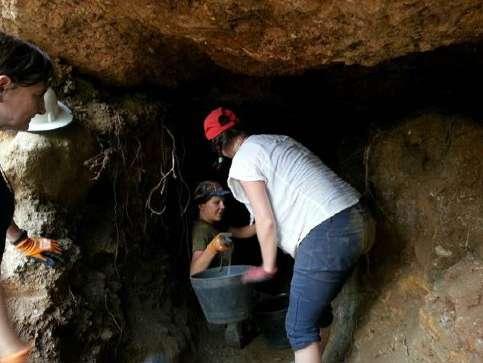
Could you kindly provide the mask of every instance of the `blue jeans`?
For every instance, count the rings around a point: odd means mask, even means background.
[[[293,350],[301,349],[315,342],[320,342],[319,329],[329,326],[333,321],[331,302],[337,295],[350,275],[362,252],[364,229],[364,216],[365,210],[359,203],[340,212],[312,229],[299,245],[296,252],[293,276],[291,283],[289,307],[286,318],[286,327],[287,335]]]

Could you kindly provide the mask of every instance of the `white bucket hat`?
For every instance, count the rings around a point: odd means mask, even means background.
[[[72,122],[73,116],[71,110],[64,104],[57,100],[56,94],[52,88],[48,88],[44,95],[45,109],[45,113],[36,115],[30,120],[28,131],[44,131],[51,130],[63,127]]]

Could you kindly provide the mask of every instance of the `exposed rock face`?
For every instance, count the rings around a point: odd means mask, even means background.
[[[34,343],[33,361],[40,363],[118,361],[125,355],[127,361],[142,361],[152,352],[161,353],[174,360],[185,349],[189,335],[187,310],[182,303],[174,304],[171,299],[169,271],[170,262],[165,253],[140,255],[150,221],[145,215],[144,195],[141,195],[141,185],[150,188],[158,182],[161,160],[163,131],[152,129],[161,125],[161,105],[138,101],[132,96],[110,104],[93,101],[84,104],[78,93],[71,101],[76,105],[76,123],[62,129],[37,134],[22,132],[15,134],[0,132],[0,162],[15,192],[16,200],[15,220],[19,226],[28,230],[30,235],[40,235],[58,239],[64,249],[65,264],[53,270],[19,253],[8,243],[1,266],[1,284],[5,287],[10,316],[24,340]],[[124,266],[120,256],[125,254],[126,239],[129,244],[132,271],[123,271]],[[110,147],[96,155],[95,141],[92,131]],[[156,244],[162,241],[162,232],[156,228]],[[146,155],[156,160],[142,165]],[[144,137],[141,145],[139,133],[150,135],[151,139]],[[139,269],[139,261],[143,262],[143,269]],[[138,127],[144,121],[145,129]],[[90,195],[96,189],[95,198]],[[91,180],[98,177],[97,184]],[[122,303],[129,307],[125,311]]]
[[[17,192],[16,221],[33,233],[57,236],[66,250],[67,264],[59,270],[49,270],[21,256],[9,245],[2,266],[2,280],[5,285],[14,322],[26,340],[34,340],[40,349],[34,352],[35,362],[109,361],[116,352],[118,360],[140,361],[155,351],[174,362],[193,338],[186,326],[190,323],[185,307],[172,301],[170,262],[182,263],[160,248],[155,255],[143,246],[152,239],[159,244],[174,245],[173,240],[162,235],[160,225],[151,224],[151,236],[139,227],[140,221],[146,225],[145,195],[163,176],[163,162],[172,160],[160,149],[172,142],[164,129],[162,107],[153,106],[152,100],[133,102],[130,93],[125,101],[99,100],[95,89],[79,102],[84,85],[69,80],[61,86],[83,124],[106,146],[90,163],[102,184],[93,202],[81,204],[90,186],[83,162],[92,156],[95,139],[81,127],[43,135],[20,134],[13,138],[1,136],[0,159]],[[343,64],[373,65],[408,54],[427,51],[443,46],[483,40],[483,0],[363,0],[359,1],[273,0],[179,0],[88,0],[84,1],[2,0],[0,29],[37,43],[54,57],[63,58],[68,65],[104,81],[129,86],[149,83],[171,86],[206,75],[220,67],[239,74],[265,76],[296,73],[326,65]],[[483,222],[483,128],[470,120],[431,114],[408,120],[382,133],[372,142],[369,169],[370,182],[380,209],[380,232],[374,255],[378,263],[373,284],[349,285],[339,299],[337,329],[326,359],[341,359],[350,341],[353,328],[355,340],[348,362],[482,362],[482,292]],[[83,208],[88,212],[77,227],[85,233],[74,233],[68,220]],[[357,325],[351,320],[356,311],[358,288],[363,289],[363,313]],[[165,201],[164,186],[155,192],[154,204],[162,207]],[[362,80],[354,93],[365,93],[365,84]],[[131,261],[119,270],[121,257]],[[120,256],[118,252],[128,245],[130,252]],[[249,83],[238,85],[239,89],[251,88]],[[386,91],[394,91],[388,81]]]
[[[12,139],[5,135],[0,150],[0,161],[15,191],[17,201],[20,202],[28,198],[47,200],[54,203],[59,203],[65,206],[72,206],[82,201],[86,194],[89,186],[89,174],[84,162],[94,155],[96,148],[94,137],[84,128],[74,124],[66,128],[39,134],[24,132],[19,132]]]
[[[24,341],[34,343],[35,348],[32,354],[33,362],[62,362],[61,355],[63,348],[63,342],[58,332],[63,326],[67,325],[74,314],[75,308],[75,303],[70,294],[69,285],[65,283],[66,277],[79,257],[79,248],[74,245],[70,239],[63,238],[58,241],[65,250],[64,259],[64,265],[60,268],[54,270],[32,260],[28,260],[14,249],[12,245],[7,244],[1,267],[2,285],[5,291],[9,313],[11,318]],[[35,223],[37,228],[41,228],[43,224],[54,225],[56,220],[50,216],[34,215],[35,220],[29,222],[32,227]],[[26,221],[21,218],[17,218],[17,222],[23,225]]]
[[[451,361],[465,363],[477,362],[483,360],[483,261],[474,259],[465,259],[449,269],[431,293],[425,298],[425,302],[419,313],[419,322],[425,339],[420,340],[415,342],[417,348],[428,356],[434,357],[434,362],[447,362]]]
[[[379,286],[374,289],[367,289],[366,294],[365,307],[357,324],[357,328],[353,336],[354,342],[347,361],[351,363],[365,363],[369,362],[380,363],[391,362],[395,363],[412,362],[420,362],[416,357],[414,350],[409,348],[413,337],[418,327],[418,312],[424,301],[424,297],[429,293],[429,286],[419,271],[412,266],[398,266],[397,272],[389,274],[388,272],[373,277],[372,283]],[[329,361],[325,363],[334,363],[338,361]]]
[[[483,306],[482,302],[483,280],[483,264],[481,260],[469,257],[463,259],[454,266],[447,270],[435,286],[431,288],[418,270],[411,266],[402,267],[399,272],[386,282],[383,288],[379,290],[377,298],[361,318],[360,326],[353,337],[355,341],[348,362],[360,363],[371,362],[379,363],[388,362],[400,363],[407,362],[441,363],[448,362],[477,363],[483,359],[482,345],[483,337]]]
[[[461,117],[451,117],[435,114],[426,114],[403,122],[398,126],[378,135],[371,145],[370,178],[379,210],[380,233],[377,239],[374,256],[376,270],[365,283],[366,297],[358,328],[354,336],[354,344],[348,362],[426,362],[430,363],[457,362],[477,363],[483,360],[482,344],[483,340],[483,285],[483,264],[481,252],[483,244],[482,216],[483,174],[483,128],[478,124]]]
[[[461,259],[466,253],[471,252],[481,255],[483,233],[483,128],[474,122],[458,117],[450,117],[434,114],[427,114],[404,122],[398,127],[378,135],[371,146],[370,176],[388,237],[385,242],[385,252],[392,250],[404,251],[409,257],[415,256],[418,263],[430,279],[437,278],[438,274]]]
[[[139,84],[147,82],[169,85],[203,75],[212,61],[225,68],[238,73],[256,75],[271,75],[293,73],[327,64],[337,63],[371,65],[413,52],[427,51],[442,46],[481,39],[483,34],[483,3],[479,0],[409,0],[386,1],[381,0],[346,1],[286,0],[258,1],[254,0],[204,1],[141,0],[136,2],[125,0],[113,2],[92,0],[73,3],[62,1],[22,0],[3,0],[1,30],[20,35],[37,43],[54,56],[64,58],[71,64],[90,74],[122,84]]]
[[[62,362],[62,342],[57,332],[69,323],[75,313],[76,308],[70,285],[66,281],[79,257],[79,248],[70,238],[69,222],[70,218],[66,218],[66,210],[76,215],[75,207],[80,205],[85,197],[89,184],[87,169],[82,163],[94,153],[93,137],[76,125],[72,125],[67,128],[42,134],[18,132],[15,136],[2,132],[0,146],[0,162],[15,192],[16,200],[15,221],[22,228],[27,229],[30,235],[41,235],[58,239],[64,250],[64,264],[58,268],[52,269],[21,255],[8,243],[3,257],[1,276],[12,318],[25,340],[34,343],[38,350],[33,351],[33,359],[38,362]]]

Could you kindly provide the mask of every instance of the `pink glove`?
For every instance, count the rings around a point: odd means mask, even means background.
[[[241,279],[242,283],[246,284],[247,283],[253,283],[265,281],[271,279],[276,274],[277,270],[277,268],[276,268],[271,272],[266,272],[263,268],[262,266],[257,267],[253,266],[251,266],[243,275]]]

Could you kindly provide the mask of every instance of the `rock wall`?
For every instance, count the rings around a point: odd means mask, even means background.
[[[348,357],[348,362],[477,362],[483,359],[481,344],[483,340],[482,259],[483,231],[482,227],[483,185],[483,126],[465,117],[428,113],[402,121],[399,125],[376,135],[370,147],[369,179],[378,210],[379,233],[372,257],[372,272],[365,276],[360,320],[354,335],[354,343]]]
[[[6,290],[10,312],[14,323],[24,339],[35,344],[33,361],[40,362],[142,361],[154,352],[163,354],[174,362],[186,348],[189,335],[186,299],[176,299],[171,281],[174,271],[163,241],[167,238],[160,219],[146,209],[147,192],[157,185],[165,164],[172,160],[164,154],[170,152],[171,145],[163,124],[163,108],[160,102],[149,102],[141,97],[120,95],[114,97],[98,92],[97,88],[85,80],[72,78],[68,72],[59,81],[59,95],[74,111],[75,121],[66,128],[43,133],[3,132],[0,137],[0,162],[16,194],[15,221],[32,235],[41,235],[58,239],[64,249],[65,263],[54,270],[18,253],[13,246],[8,245],[3,258],[1,278]],[[163,192],[153,195],[151,209],[161,208],[165,202]],[[177,285],[178,293],[182,295],[184,286]],[[144,122],[144,128],[137,127]]]
[[[385,242],[384,251],[400,251],[415,259],[430,280],[439,277],[440,273],[457,262],[468,253],[481,254],[481,242],[483,238],[483,165],[481,155],[483,155],[483,130],[479,124],[460,116],[446,116],[438,114],[424,114],[402,123],[400,126],[376,136],[371,146],[369,172],[379,210],[384,219],[386,232],[391,237]]]
[[[58,238],[66,251],[66,264],[54,271],[19,255],[11,246],[7,246],[1,273],[14,322],[24,338],[36,342],[35,362],[141,361],[146,357],[157,353],[175,363],[193,338],[189,329],[191,315],[180,295],[188,295],[184,286],[174,286],[186,276],[173,276],[173,271],[184,268],[187,252],[179,253],[175,240],[185,221],[178,213],[188,194],[183,183],[165,182],[181,175],[171,157],[175,142],[166,126],[165,103],[150,96],[146,85],[175,86],[191,80],[206,80],[197,89],[212,95],[178,101],[187,109],[192,101],[200,108],[213,99],[239,104],[242,93],[261,103],[272,85],[272,104],[282,103],[269,76],[301,73],[331,65],[331,75],[315,78],[311,86],[331,82],[321,99],[334,92],[340,107],[353,107],[355,113],[389,100],[397,106],[403,84],[429,92],[435,87],[445,88],[440,76],[460,55],[473,58],[472,43],[481,44],[483,29],[483,2],[479,0],[447,0],[275,1],[189,1],[155,0],[126,1],[90,0],[84,1],[2,0],[0,29],[37,43],[56,59],[60,78],[55,85],[61,97],[75,110],[76,124],[64,130],[42,134],[0,134],[0,161],[17,193],[16,221],[30,232]],[[348,287],[341,296],[337,316],[330,359],[340,359],[349,347],[348,362],[476,362],[482,360],[481,261],[483,254],[483,133],[481,124],[461,116],[424,113],[377,131],[368,150],[368,179],[377,210],[379,237],[361,285]],[[448,53],[428,82],[416,82],[439,58],[423,59],[418,62],[393,62],[397,57],[467,43],[463,52]],[[104,87],[71,75],[75,70],[111,85],[143,86],[141,93]],[[232,93],[226,95],[210,83],[221,72]],[[351,64],[370,66],[386,62],[379,71],[361,67],[342,67]],[[175,119],[182,131],[191,134],[183,120]],[[359,310],[361,315],[358,322],[348,321]],[[439,90],[434,97],[452,99]],[[310,95],[315,107],[321,101]],[[262,80],[242,75],[266,76]],[[183,113],[193,117],[200,110]]]
[[[80,253],[77,241],[73,241],[71,231],[76,208],[82,205],[89,186],[89,181],[83,162],[95,153],[94,140],[86,131],[76,125],[69,129],[41,134],[20,132],[13,135],[4,132],[0,146],[0,162],[16,195],[15,221],[22,228],[27,229],[30,235],[39,235],[58,239],[65,252],[63,265],[56,269],[52,269],[25,257],[8,244],[3,258],[1,276],[6,291],[9,307],[15,323],[25,340],[35,343],[36,349],[32,358],[39,362],[61,362],[62,345],[60,331],[74,316],[76,308],[71,289],[69,278],[74,265],[78,262]]]

